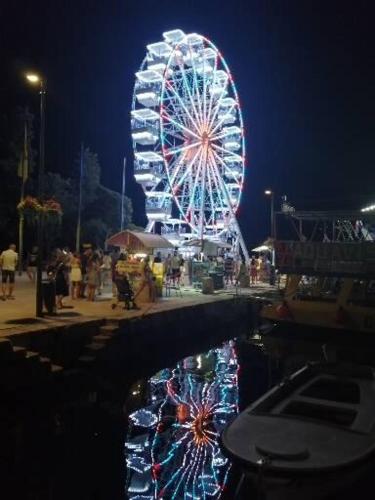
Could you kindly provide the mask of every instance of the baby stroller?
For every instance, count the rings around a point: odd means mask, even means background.
[[[134,293],[131,287],[127,276],[123,275],[117,275],[115,279],[115,283],[117,290],[117,303],[113,303],[111,307],[114,309],[116,308],[119,302],[124,302],[124,308],[130,310],[130,304],[132,304],[132,309],[139,309],[136,304],[134,298]]]

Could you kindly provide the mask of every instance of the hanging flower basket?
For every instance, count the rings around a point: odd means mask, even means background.
[[[63,212],[60,203],[53,199],[49,199],[43,202],[41,202],[36,198],[30,196],[26,196],[24,200],[19,203],[17,207],[19,213],[32,222],[35,222],[40,215],[42,215],[44,220],[55,222],[55,221],[60,222]]]

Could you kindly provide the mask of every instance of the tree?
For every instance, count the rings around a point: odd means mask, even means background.
[[[82,233],[82,242],[92,243],[98,246],[103,246],[106,239],[112,234],[120,230],[121,223],[120,219],[121,215],[121,195],[117,192],[109,189],[101,184],[100,180],[101,174],[101,169],[97,154],[91,152],[89,148],[84,149],[84,161],[82,183],[82,215],[81,219]],[[131,224],[133,211],[131,200],[125,196],[124,205],[124,228]],[[80,157],[77,162],[79,165]]]
[[[48,237],[49,246],[53,245],[62,246],[68,245],[73,247],[75,237],[77,218],[77,205],[78,187],[76,182],[72,179],[68,178],[63,178],[59,173],[47,172],[44,177],[44,194],[45,198],[53,198],[58,201],[61,205],[63,213],[62,219],[58,228],[47,228],[49,232]]]
[[[24,147],[25,131],[25,121],[27,124],[27,138],[29,158],[29,177],[26,183],[26,191],[32,193],[33,187],[30,177],[35,163],[36,151],[31,147],[34,136],[34,116],[25,108],[18,107],[10,113],[1,115],[0,120],[0,175],[3,182],[0,198],[0,243],[1,247],[7,246],[11,242],[17,242],[17,236],[18,218],[17,205],[20,201],[21,187],[21,180],[17,174],[19,164]]]

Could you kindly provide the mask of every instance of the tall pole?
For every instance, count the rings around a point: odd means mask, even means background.
[[[124,212],[125,192],[125,184],[126,164],[126,157],[124,157],[123,165],[122,180],[122,188],[121,207],[121,222],[120,227],[122,232],[124,228]]]
[[[79,253],[80,249],[81,226],[81,222],[82,200],[82,184],[83,180],[84,158],[84,146],[82,141],[81,145],[80,166],[79,190],[78,216],[77,218],[76,239],[76,252]]]
[[[270,213],[271,215],[271,237],[274,241],[275,237],[275,229],[274,210],[274,194],[272,190],[270,199],[271,207]]]
[[[28,136],[27,123],[26,110],[25,110],[24,133],[24,141],[23,152],[21,158],[20,170],[19,175],[21,175],[21,183],[20,202],[22,203],[24,199],[25,187],[25,183],[27,178],[28,172]],[[24,222],[24,216],[23,211],[20,211],[19,218],[19,225],[18,244],[19,253],[18,266],[18,273],[20,277],[22,275],[23,259],[23,244]]]
[[[275,226],[274,207],[274,193],[272,190],[271,195],[271,200],[270,198],[271,207],[271,211],[270,209],[271,215],[271,236],[273,244],[272,251],[272,256],[271,263],[274,269],[275,263],[275,241],[276,237],[275,230]]]
[[[40,131],[39,154],[38,183],[38,198],[41,202],[43,195],[44,164],[45,162],[45,107],[46,85],[45,80],[40,80]],[[40,211],[38,215],[37,228],[37,243],[38,247],[37,260],[36,299],[36,316],[39,317],[43,316],[42,278],[43,239],[43,213]]]

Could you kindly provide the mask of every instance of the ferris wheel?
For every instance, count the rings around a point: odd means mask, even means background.
[[[211,41],[199,34],[187,34],[178,29],[163,33],[164,40],[147,46],[147,53],[136,76],[131,114],[132,134],[135,156],[134,173],[136,181],[141,184],[146,197],[147,231],[152,231],[156,223],[167,224],[178,220],[187,226],[192,235],[201,238],[224,238],[230,234],[237,247],[241,246],[246,258],[247,254],[236,218],[244,180],[245,148],[242,115],[236,88],[230,71],[222,55]]]

